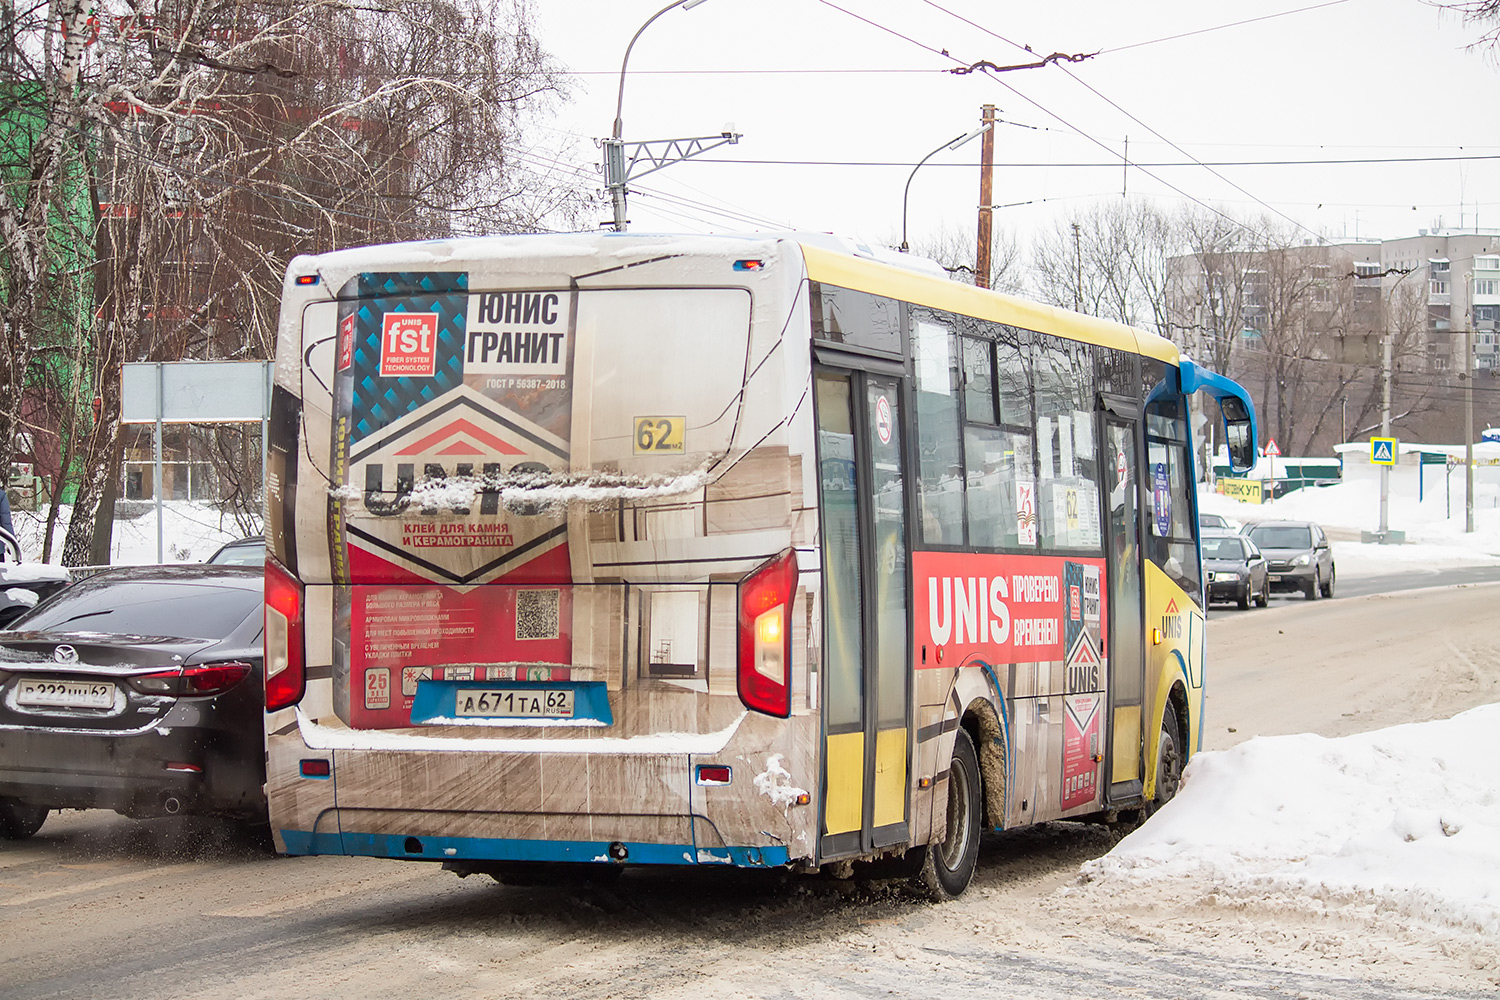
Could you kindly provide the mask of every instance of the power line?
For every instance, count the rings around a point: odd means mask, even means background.
[[[1130,166],[1150,169],[1225,167],[1336,166],[1411,163],[1475,162],[1500,160],[1500,154],[1472,154],[1460,156],[1340,158],[1336,159],[1233,160],[1205,161],[1195,159],[1166,161],[1129,161]],[[730,159],[698,156],[694,162],[737,163],[757,165],[835,166],[840,167],[915,167],[915,161],[854,160]],[[1072,162],[1041,161],[1004,163],[998,166],[1025,169],[1117,169],[1121,162],[1117,159],[1112,161]],[[931,161],[923,168],[972,168],[972,163]],[[1075,133],[1103,145],[1101,141],[1081,133]]]

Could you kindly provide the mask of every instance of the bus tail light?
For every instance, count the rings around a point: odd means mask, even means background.
[[[265,561],[265,623],[264,646],[265,686],[265,709],[269,712],[289,707],[300,701],[305,690],[305,668],[303,590],[302,585],[268,555]]]
[[[755,571],[740,584],[738,618],[738,693],[745,705],[754,710],[784,718],[790,716],[791,696],[791,606],[798,579],[796,552],[790,549]]]

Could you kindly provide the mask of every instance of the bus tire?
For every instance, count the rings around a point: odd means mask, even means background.
[[[1176,711],[1169,699],[1165,706],[1156,762],[1155,797],[1145,805],[1142,811],[1142,820],[1148,818],[1174,798],[1180,785],[1183,763],[1181,740]]]
[[[49,811],[46,807],[29,805],[11,798],[0,798],[0,840],[25,840],[36,834],[44,823]]]
[[[965,891],[971,881],[977,865],[983,802],[981,773],[972,740],[961,727],[957,732],[949,770],[947,824],[944,841],[919,848],[921,859],[916,881],[923,892],[934,901],[943,902],[957,898]]]

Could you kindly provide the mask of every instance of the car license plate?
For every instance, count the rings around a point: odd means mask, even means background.
[[[572,718],[574,714],[574,691],[570,689],[504,689],[469,688],[457,690],[455,697],[455,715],[462,717],[518,718]]]
[[[17,687],[16,704],[27,706],[96,709],[107,709],[113,707],[116,689],[114,683],[99,681],[81,681],[20,679]]]
[[[1281,582],[1282,578],[1281,574],[1268,574],[1268,583],[1274,583]]]

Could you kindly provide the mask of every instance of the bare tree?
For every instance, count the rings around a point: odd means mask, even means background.
[[[974,233],[962,227],[943,225],[932,236],[916,241],[913,252],[938,262],[955,280],[976,284],[975,263],[977,257]],[[989,281],[987,288],[1018,295],[1024,291],[1026,283],[1021,262],[1021,247],[1014,233],[997,225],[992,232]]]
[[[103,561],[121,461],[119,367],[126,360],[268,357],[272,347],[282,275],[290,256],[362,243],[536,228],[547,218],[566,217],[584,203],[580,192],[525,168],[520,128],[558,92],[557,76],[530,32],[527,0],[385,0],[373,6],[339,0],[127,0],[87,18],[76,14],[35,24],[36,48],[50,55],[32,69],[49,96],[47,122],[87,150],[93,181],[95,229],[85,244],[92,252],[96,319],[78,336],[88,344],[80,379],[98,414],[78,449],[84,476],[65,545],[64,562]],[[37,261],[35,230],[47,232],[42,208],[0,215],[6,258]],[[6,300],[9,331],[35,309],[36,263]],[[35,175],[56,177],[45,150],[67,146],[47,131],[39,142]],[[1,459],[8,458],[16,420],[0,423]],[[30,198],[55,198],[56,180],[27,188]],[[254,490],[240,490],[245,512],[255,509]],[[13,350],[5,353],[10,365],[30,363]]]

